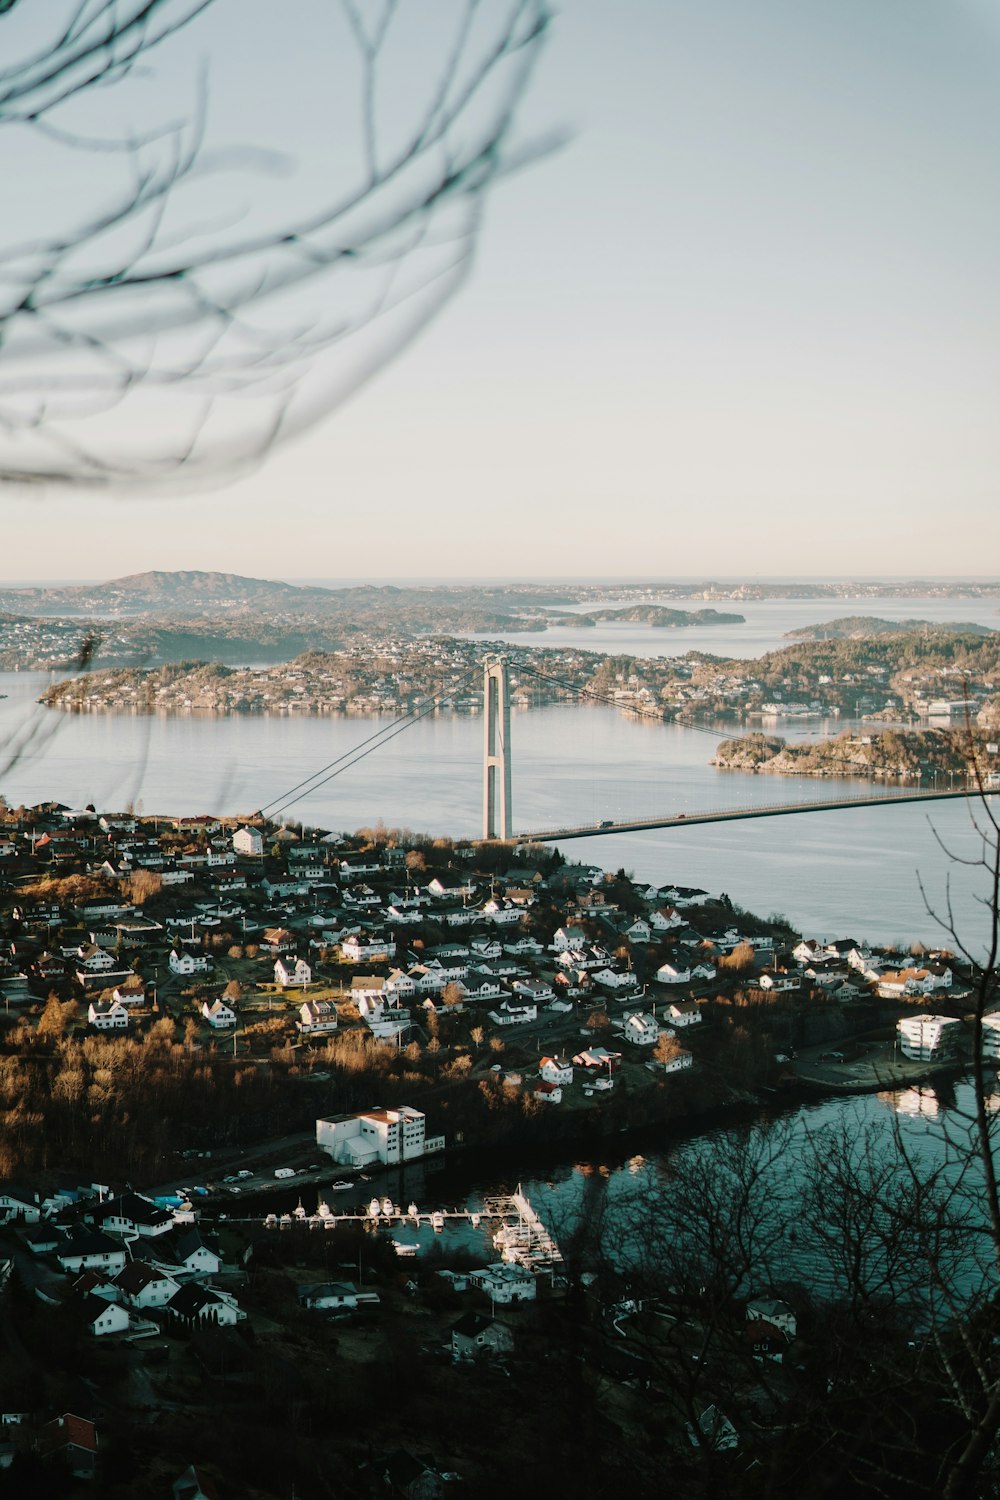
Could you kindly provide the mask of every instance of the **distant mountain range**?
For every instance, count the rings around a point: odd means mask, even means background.
[[[153,570],[111,580],[102,584],[0,591],[0,608],[30,614],[89,615],[163,613],[249,608],[312,609],[336,602],[336,592],[318,587],[299,587],[285,583],[217,572],[193,570],[173,571]]]

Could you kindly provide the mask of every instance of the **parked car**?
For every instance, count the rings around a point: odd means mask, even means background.
[[[247,1179],[253,1176],[253,1172],[247,1169],[242,1169],[235,1175],[240,1179]]]
[[[274,1178],[287,1178],[292,1177],[296,1174],[293,1168],[283,1167],[274,1170]]]

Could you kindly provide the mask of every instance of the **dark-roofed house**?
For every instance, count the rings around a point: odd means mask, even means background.
[[[110,1302],[94,1293],[88,1293],[82,1300],[82,1312],[84,1325],[93,1336],[98,1337],[127,1331],[130,1324],[130,1315],[126,1308],[114,1302]]]
[[[513,1335],[507,1326],[477,1311],[468,1311],[451,1328],[451,1346],[453,1359],[457,1361],[471,1360],[485,1354],[498,1354],[510,1352],[513,1347]]]
[[[356,1309],[359,1305],[376,1304],[380,1301],[378,1293],[371,1291],[362,1291],[352,1282],[324,1282],[312,1284],[303,1284],[298,1289],[298,1295],[301,1305],[311,1310],[323,1310]]]
[[[93,1208],[87,1217],[104,1231],[132,1239],[137,1237],[154,1238],[170,1232],[174,1226],[173,1214],[142,1195],[132,1192],[126,1192]]]
[[[157,1308],[165,1306],[179,1289],[180,1283],[168,1274],[141,1261],[132,1261],[115,1277],[115,1285],[126,1303],[135,1308]]]
[[[39,1194],[32,1189],[9,1183],[0,1185],[0,1223],[18,1222],[28,1224],[38,1224],[40,1217],[40,1203]]]
[[[56,1257],[64,1271],[80,1271],[86,1269],[99,1269],[116,1272],[124,1268],[126,1261],[126,1253],[121,1242],[98,1230],[79,1225],[72,1225],[64,1234],[55,1251]]]
[[[214,1323],[220,1326],[232,1325],[244,1318],[245,1314],[228,1294],[191,1282],[181,1286],[166,1305],[170,1314],[190,1327],[202,1323]]]
[[[189,1280],[212,1275],[218,1272],[222,1263],[220,1255],[204,1238],[197,1227],[178,1227],[168,1234],[133,1246],[133,1251],[155,1267],[166,1270],[178,1280]]]
[[[23,1231],[21,1235],[22,1240],[35,1255],[44,1255],[53,1252],[62,1239],[61,1233],[52,1223],[39,1223]]]

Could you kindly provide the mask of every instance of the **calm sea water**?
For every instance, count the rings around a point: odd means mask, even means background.
[[[274,717],[192,718],[55,715],[34,705],[46,681],[40,674],[2,674],[0,790],[11,805],[56,799],[71,805],[119,809],[131,801],[164,816],[196,811],[236,814],[286,806],[288,815],[327,829],[352,830],[379,821],[424,832],[476,837],[481,827],[482,719],[445,715],[425,719],[304,799],[289,803],[284,793],[388,724],[388,720]],[[623,866],[644,881],[702,886],[763,914],[781,911],[807,935],[939,941],[942,933],[926,912],[920,881],[933,903],[943,907],[949,878],[954,910],[970,945],[979,942],[983,928],[975,870],[949,864],[939,840],[966,859],[977,851],[977,838],[964,803],[925,807],[917,804],[604,837],[568,842],[566,856],[613,870]],[[635,721],[605,707],[566,705],[514,715],[514,827],[523,830],[646,815],[827,798],[838,789],[863,798],[866,784],[722,773],[709,766],[716,739],[683,727]]]
[[[666,1140],[662,1130],[635,1132],[596,1144],[583,1155],[569,1154],[565,1146],[519,1152],[450,1154],[382,1172],[348,1192],[333,1194],[321,1186],[233,1201],[230,1214],[259,1222],[267,1212],[291,1212],[300,1201],[308,1214],[324,1198],[337,1213],[364,1211],[373,1192],[405,1207],[414,1201],[423,1214],[437,1208],[479,1211],[487,1199],[521,1189],[567,1253],[587,1224],[590,1255],[599,1242],[603,1227],[605,1251],[621,1269],[657,1253],[657,1233],[667,1233],[658,1211],[669,1210],[677,1176],[725,1171],[729,1152],[747,1144],[761,1163],[767,1207],[776,1229],[768,1254],[755,1259],[756,1290],[798,1279],[814,1293],[836,1294],[845,1288],[834,1235],[828,1248],[804,1218],[800,1197],[810,1176],[842,1140],[848,1142],[858,1168],[867,1149],[873,1161],[894,1160],[902,1151],[921,1177],[937,1170],[977,1218],[983,1176],[975,1160],[970,1122],[971,1088],[962,1084],[831,1099],[781,1112],[743,1109],[738,1123],[707,1128],[703,1120],[675,1124]],[[487,1225],[474,1228],[466,1221],[450,1220],[440,1236],[427,1224],[394,1226],[393,1238],[447,1258],[459,1249],[492,1259]],[[951,1285],[968,1296],[996,1283],[987,1244],[964,1238],[951,1263]],[[877,1237],[867,1244],[866,1278],[875,1287],[883,1267]],[[915,1303],[923,1299],[928,1285],[918,1266],[911,1290]],[[668,1237],[672,1244],[679,1230],[673,1225]]]
[[[825,600],[787,600],[745,601],[661,598],[642,601],[682,609],[713,608],[721,613],[737,613],[745,616],[745,624],[661,628],[603,621],[592,627],[557,626],[539,634],[492,635],[490,639],[507,641],[511,644],[565,647],[639,656],[676,656],[695,649],[720,656],[747,659],[790,645],[786,633],[804,626],[859,615],[896,621],[918,619],[938,624],[973,623],[1000,630],[1000,604],[996,598],[868,598]],[[568,607],[564,612],[584,613],[595,607],[594,603]]]

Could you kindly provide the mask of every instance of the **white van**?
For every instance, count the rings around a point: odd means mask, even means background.
[[[274,1174],[275,1178],[288,1178],[295,1175],[295,1170],[287,1167],[284,1167],[275,1169]]]

